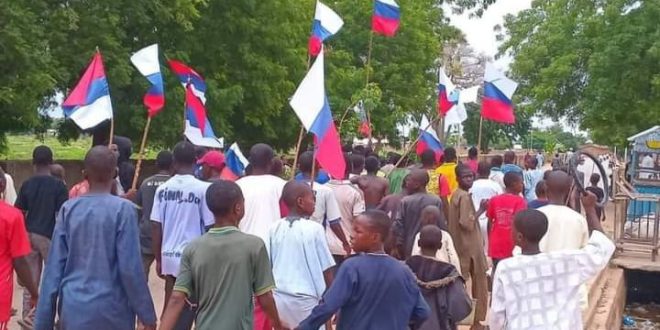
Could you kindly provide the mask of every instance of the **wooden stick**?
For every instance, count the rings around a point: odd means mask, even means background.
[[[313,186],[315,182],[316,170],[316,147],[313,152],[313,157],[311,175],[310,182],[310,186],[313,190]]]
[[[483,125],[483,116],[480,116],[479,130],[478,137],[478,148],[477,146],[478,152],[481,152],[482,131]]]
[[[303,125],[301,125],[298,140],[296,145],[296,149],[294,157],[294,161],[292,170],[292,174],[291,179],[295,178],[298,161],[301,146],[303,138],[305,133],[305,129]]]
[[[132,188],[134,191],[137,187],[138,180],[141,169],[142,162],[144,157],[144,151],[148,134],[150,128],[151,118],[152,117],[148,116],[145,126],[139,151],[138,158],[134,175],[132,183]]]
[[[370,31],[367,59],[366,66],[366,78],[365,89],[368,89],[369,82],[370,78],[371,62],[373,43],[373,35],[374,35],[373,31]],[[371,125],[370,112],[367,106],[365,104],[365,111],[368,123]],[[372,143],[372,130],[370,126],[368,137],[368,146],[371,147]]]
[[[351,109],[355,107],[355,105],[357,104],[353,103],[345,110],[339,122],[338,128],[338,132],[341,133],[341,129],[344,121],[348,114]]]
[[[412,150],[413,146],[417,145],[416,144],[419,140],[422,134],[418,134],[417,138],[409,145],[404,153],[397,163],[396,162],[395,167],[398,167],[403,160]],[[435,122],[439,119],[437,118],[432,121],[425,127],[423,131],[425,131],[432,126],[434,122]]]
[[[114,128],[114,114],[112,118],[111,117],[110,127],[108,147],[109,147],[113,144]]]

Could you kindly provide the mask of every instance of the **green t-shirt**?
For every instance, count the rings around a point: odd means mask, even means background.
[[[390,194],[396,194],[402,192],[402,186],[405,176],[409,174],[410,170],[406,168],[396,168],[390,172],[388,177],[389,181],[389,190]]]
[[[220,329],[253,330],[253,295],[258,296],[268,292],[275,287],[269,259],[264,243],[259,237],[240,232],[237,227],[225,227],[221,228],[212,228],[208,233],[193,241],[184,249],[180,266],[180,271],[173,289],[197,298],[199,307],[196,323],[196,329]]]

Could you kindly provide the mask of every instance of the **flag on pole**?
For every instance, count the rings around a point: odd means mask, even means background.
[[[375,0],[374,6],[374,10],[372,18],[372,28],[373,32],[389,37],[394,37],[400,25],[400,9],[395,0]]]
[[[509,79],[500,71],[495,68],[490,62],[486,66],[484,81],[484,93],[482,99],[482,109],[481,114],[484,119],[507,124],[511,124],[515,123],[514,107],[512,101],[512,97],[518,85],[516,82]]]
[[[438,111],[441,116],[445,116],[456,104],[456,103],[449,100],[450,94],[455,91],[455,87],[451,81],[447,76],[444,70],[444,68],[440,68],[439,72],[438,91]]]
[[[113,113],[107,79],[104,70],[101,53],[97,50],[89,65],[78,83],[64,101],[62,107],[65,117],[71,119],[83,130],[92,128],[104,121],[113,118]]]
[[[249,161],[247,159],[243,154],[240,149],[237,143],[233,143],[230,147],[225,154],[225,162],[227,167],[231,172],[232,175],[237,179],[241,177],[245,174],[245,168],[249,165]]]
[[[444,116],[444,120],[446,128],[449,129],[449,126],[452,125],[462,124],[468,118],[465,103],[473,103],[477,102],[477,98],[479,86],[474,86],[464,90],[459,90],[457,87],[449,96],[449,101],[455,104]]]
[[[179,61],[175,60],[169,60],[168,62],[171,69],[178,77],[183,87],[186,88],[191,84],[193,92],[202,102],[204,104],[206,103],[206,99],[205,94],[207,87],[204,79],[201,75],[191,68],[185,64]]]
[[[184,134],[193,145],[215,148],[222,148],[222,145],[215,134],[208,119],[205,107],[201,101],[194,93],[194,87],[190,83],[186,89],[186,125]]]
[[[339,135],[335,126],[326,93],[324,81],[324,57],[322,48],[314,63],[294,94],[290,102],[292,108],[301,121],[303,125],[307,130],[315,135],[316,151],[316,157],[321,167],[327,171],[333,178],[343,178],[345,173],[345,163],[341,147]]]
[[[444,148],[433,127],[429,125],[429,121],[425,115],[424,115],[420,124],[420,135],[416,147],[416,154],[421,155],[425,150],[429,149],[433,150],[436,155],[436,159],[438,162],[443,153]]]
[[[344,24],[343,20],[329,7],[317,0],[315,15],[312,29],[312,33],[309,39],[308,45],[308,49],[311,56],[317,56],[321,50],[321,47],[324,41],[338,32]]]
[[[138,70],[152,85],[143,99],[144,104],[148,111],[149,117],[153,117],[163,108],[165,103],[163,79],[160,68],[158,44],[153,44],[140,50],[131,56],[131,61]]]
[[[357,114],[360,121],[360,125],[359,126],[358,131],[363,137],[367,137],[369,136],[371,132],[371,128],[370,123],[367,116],[363,101],[361,100],[360,100],[353,109],[356,114]]]

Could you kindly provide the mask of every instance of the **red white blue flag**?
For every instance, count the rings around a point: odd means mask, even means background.
[[[429,121],[424,115],[420,124],[420,134],[419,139],[416,146],[416,154],[421,155],[425,150],[429,149],[433,150],[436,156],[436,160],[439,161],[444,152],[444,148],[433,127],[429,125]]]
[[[175,60],[169,60],[168,62],[171,69],[178,77],[183,87],[186,88],[190,85],[194,94],[201,100],[204,105],[206,103],[206,99],[205,95],[207,88],[204,78],[198,73],[194,70],[185,64],[179,61]]]
[[[131,61],[138,70],[152,85],[145,95],[143,99],[144,104],[148,111],[149,118],[155,116],[164,106],[165,102],[164,91],[164,87],[162,75],[160,68],[158,45],[154,44],[140,50],[131,56]]]
[[[344,24],[343,20],[330,8],[319,1],[316,4],[316,9],[312,29],[312,33],[309,39],[308,46],[309,54],[312,56],[317,56],[321,50],[323,42],[338,32]]]
[[[290,104],[294,111],[301,121],[304,127],[315,136],[316,151],[316,157],[321,167],[327,171],[332,177],[339,179],[344,177],[345,167],[345,162],[341,147],[339,135],[336,128],[325,90],[324,77],[324,55],[322,49],[309,71],[301,83],[291,99]]]
[[[364,107],[364,103],[361,99],[356,105],[353,110],[357,115],[360,121],[359,128],[358,126],[358,131],[363,137],[367,137],[371,135],[371,126]]]
[[[217,138],[209,121],[205,107],[199,98],[195,95],[193,85],[189,84],[186,89],[185,102],[186,127],[185,128],[184,134],[189,141],[194,145],[215,148],[222,148],[222,145]]]
[[[484,93],[482,99],[482,109],[481,114],[484,119],[507,124],[511,124],[515,123],[515,118],[514,107],[512,101],[512,97],[518,85],[516,82],[509,79],[500,71],[494,68],[493,64],[487,63],[484,78]]]
[[[455,88],[453,84],[447,76],[444,70],[444,68],[440,68],[439,72],[438,83],[438,111],[441,116],[444,116],[458,103],[450,101],[449,96],[453,92]]]
[[[83,130],[92,128],[104,121],[113,118],[113,113],[107,80],[104,69],[101,53],[98,50],[94,55],[91,62],[85,71],[78,83],[63,102],[62,107],[65,117],[71,119]]]
[[[376,33],[390,37],[394,37],[399,27],[401,14],[399,6],[395,0],[375,0],[374,6],[374,10],[372,18],[372,30]]]

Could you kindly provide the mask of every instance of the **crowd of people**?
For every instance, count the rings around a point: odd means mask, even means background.
[[[566,206],[573,179],[562,170],[543,171],[543,156],[526,157],[523,170],[516,162],[516,154],[510,151],[479,161],[477,149],[472,148],[462,163],[453,148],[446,148],[441,156],[430,149],[419,155],[419,164],[392,152],[383,160],[367,147],[345,148],[346,172],[344,178],[332,178],[318,166],[311,150],[300,154],[294,179],[282,178],[285,164],[266,143],[251,146],[246,174],[239,178],[228,171],[222,151],[200,149],[187,142],[179,142],[171,151],[161,151],[156,158],[157,173],[143,180],[136,191],[131,187],[134,168],[130,162],[130,143],[119,142],[110,147],[94,146],[84,158],[84,179],[67,191],[62,167],[54,164],[52,150],[42,145],[33,151],[34,175],[24,182],[13,197],[7,175],[0,173],[0,288],[0,330],[9,329],[14,269],[24,290],[19,324],[28,329],[156,329],[208,329],[392,329],[455,330],[461,323],[477,329],[582,329],[581,311],[588,305],[585,283],[606,265],[615,247],[602,232],[596,192],[593,188],[581,195],[585,216]],[[158,317],[147,282],[152,268],[164,283],[165,306]]]

